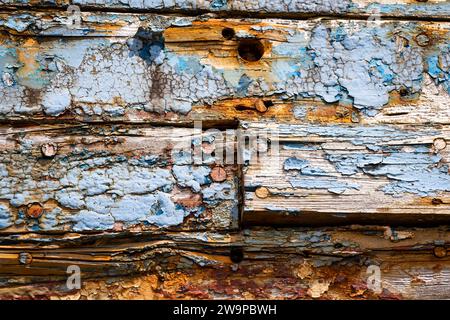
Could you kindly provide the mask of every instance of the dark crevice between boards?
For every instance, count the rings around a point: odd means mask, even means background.
[[[432,227],[450,225],[450,216],[440,215],[404,214],[368,213],[345,213],[340,215],[335,213],[317,212],[305,211],[288,213],[281,211],[249,211],[243,212],[242,228],[246,228],[260,226],[283,227],[328,227],[357,225],[384,226],[388,225],[392,226],[413,227]]]
[[[35,119],[0,119],[0,126],[8,126],[12,128],[25,128],[35,126],[50,125],[64,125],[81,127],[92,126],[98,127],[108,125],[118,125],[146,127],[166,127],[189,128],[193,128],[196,120],[190,120],[182,121],[184,120],[136,121],[131,122],[124,120],[101,120],[83,121],[75,119],[55,118],[37,118]],[[202,121],[202,125],[203,129],[217,129],[221,130],[232,129],[237,129],[239,126],[239,120],[235,119],[228,120],[206,120]]]

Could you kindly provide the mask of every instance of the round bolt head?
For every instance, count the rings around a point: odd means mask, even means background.
[[[438,138],[434,140],[433,144],[435,148],[435,150],[442,150],[446,148],[446,141],[442,138]]]
[[[227,176],[227,174],[225,170],[221,167],[217,166],[218,167],[213,168],[210,175],[214,182],[222,182],[226,180]]]
[[[57,147],[55,144],[51,143],[46,143],[41,146],[41,151],[43,156],[49,158],[53,157],[56,155],[57,151]]]
[[[257,111],[263,113],[267,111],[267,108],[263,101],[264,100],[258,99],[255,103],[255,107]]]
[[[439,258],[443,258],[447,255],[447,251],[445,247],[444,247],[438,246],[440,247],[435,247],[433,251],[434,255]]]
[[[43,209],[42,205],[38,203],[32,203],[34,204],[30,204],[27,209],[26,214],[29,218],[37,219],[38,218],[42,215],[44,210]]]
[[[269,194],[269,190],[265,187],[260,187],[256,189],[255,193],[258,198],[262,198],[263,199],[267,198]]]
[[[430,44],[430,40],[429,38],[426,34],[422,33],[418,35],[415,38],[416,41],[419,46],[426,46]]]
[[[20,253],[19,256],[19,262],[22,264],[30,264],[32,261],[32,255],[28,253]]]

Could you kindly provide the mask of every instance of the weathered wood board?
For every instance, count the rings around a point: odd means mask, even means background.
[[[270,137],[272,141],[279,140],[276,152],[256,153],[259,141],[255,140],[256,144],[252,146],[253,160],[244,170],[245,195],[244,214],[243,220],[251,224],[323,224],[374,223],[405,223],[410,224],[425,223],[450,223],[449,148],[447,144],[450,138],[450,133],[446,126],[440,128],[420,126],[327,125],[316,124],[294,125],[271,123],[253,123],[245,123],[246,130],[256,136]]]
[[[53,127],[32,127],[0,130],[0,233],[45,232],[87,232],[145,230],[229,230],[237,227],[239,216],[238,172],[236,165],[218,166],[205,151],[203,159],[196,161],[193,144],[205,149],[210,143],[195,134],[194,129],[170,128],[83,127]]]
[[[68,1],[0,0],[0,299],[334,299],[450,299],[450,168],[450,1],[441,0],[420,1],[400,0],[242,1],[234,0]],[[66,286],[69,265],[81,268],[82,289],[74,291]],[[368,286],[371,267],[380,268],[381,290]],[[79,15],[65,8],[70,4],[79,5],[82,11]]]
[[[0,298],[59,298],[136,299],[140,298],[201,299],[209,298],[272,299],[309,299],[313,298],[332,299],[425,299],[448,298],[450,265],[445,247],[450,243],[449,227],[429,229],[352,226],[354,227],[303,229],[251,229],[236,233],[185,233],[181,232],[160,234],[136,233],[125,238],[94,235],[70,235],[59,237],[40,235],[16,237],[10,236],[0,238]],[[62,282],[65,278],[66,267],[75,264],[80,265],[84,285],[82,290],[68,290]],[[378,266],[381,271],[381,290],[375,292],[367,287],[368,266]],[[108,280],[112,276],[118,276],[115,280]]]
[[[380,0],[376,1],[364,0],[271,0],[75,0],[71,1],[67,0],[50,1],[46,0],[0,0],[0,7],[22,7],[26,8],[41,7],[65,7],[69,5],[78,5],[83,10],[106,9],[110,11],[118,10],[137,11],[158,11],[196,14],[208,12],[238,15],[253,15],[257,14],[262,16],[275,15],[294,17],[301,17],[318,15],[361,16],[371,15],[375,16],[425,18],[438,18],[447,19],[450,15],[450,4],[448,0]]]
[[[54,14],[1,15],[3,32],[0,36],[0,71],[2,78],[0,85],[0,120],[32,120],[124,121],[136,123],[172,123],[191,124],[193,120],[230,125],[234,120],[254,120],[275,119],[284,122],[326,121],[331,122],[449,123],[450,75],[450,28],[448,23],[397,21],[373,22],[354,20],[314,20],[304,21],[243,19],[218,19],[151,15],[141,16],[125,14],[85,14],[80,28],[70,29]]]

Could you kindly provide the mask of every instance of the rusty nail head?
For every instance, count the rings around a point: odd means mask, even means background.
[[[219,166],[213,168],[210,175],[214,182],[222,182],[226,180],[227,176],[225,169]]]
[[[255,107],[257,111],[263,113],[267,111],[267,107],[264,102],[263,100],[259,99],[255,101]]]
[[[437,198],[433,198],[431,201],[432,204],[434,205],[438,205],[443,204],[443,201],[441,199]]]
[[[265,187],[260,187],[256,189],[255,193],[258,198],[262,198],[263,199],[268,197],[269,193],[268,189]]]
[[[436,150],[441,150],[445,149],[446,145],[446,141],[442,138],[438,138],[434,140],[433,144]]]
[[[28,206],[26,214],[29,218],[33,218],[36,219],[40,217],[43,213],[44,210],[43,209],[42,205],[38,203],[33,203],[29,205]]]
[[[19,256],[19,262],[22,264],[30,264],[32,261],[32,255],[28,253],[20,253]]]
[[[426,46],[430,44],[430,40],[428,36],[426,34],[422,33],[420,34],[418,34],[415,38],[416,41],[419,46]]]
[[[447,251],[446,248],[441,246],[438,246],[433,249],[433,251],[434,255],[439,258],[443,258],[447,255]]]
[[[54,157],[56,155],[57,151],[57,145],[56,145],[52,143],[46,143],[41,146],[41,151],[43,155],[44,156],[48,158]]]

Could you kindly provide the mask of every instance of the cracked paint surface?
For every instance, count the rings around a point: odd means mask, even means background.
[[[394,1],[390,0],[373,1],[361,0],[317,0],[306,1],[298,0],[222,0],[75,0],[70,2],[66,1],[16,0],[0,0],[0,4],[7,5],[43,5],[51,7],[60,6],[64,4],[73,4],[78,5],[82,8],[85,6],[92,6],[100,8],[121,8],[138,10],[142,9],[188,11],[196,11],[225,12],[229,11],[237,12],[299,14],[378,14],[390,16],[448,16],[450,11],[450,5],[448,1],[442,0],[434,0],[424,3],[420,2],[416,3],[403,0],[398,0]]]
[[[108,146],[108,139],[90,137],[96,142],[89,142],[79,136],[66,136],[60,143],[63,147],[53,159],[45,159],[39,153],[40,141],[49,137],[32,135],[20,138],[11,146],[8,142],[2,149],[0,155],[0,228],[4,229],[14,225],[35,231],[98,231],[127,229],[134,226],[165,228],[195,225],[199,228],[231,228],[237,212],[236,187],[233,169],[228,174],[228,179],[220,183],[213,183],[209,175],[212,169],[207,165],[177,164],[177,159],[164,154],[164,151],[151,146],[152,138],[141,137],[137,142],[143,146],[135,145],[134,138],[116,137],[116,146]],[[38,203],[44,207],[44,214],[38,219],[27,218],[27,207],[32,203]],[[171,148],[171,139],[167,138],[160,138],[163,142],[162,148]],[[173,129],[181,134],[189,135],[188,130]]]
[[[248,165],[244,170],[246,197],[245,211],[248,217],[257,212],[285,212],[289,215],[311,216],[315,214],[332,212],[337,220],[347,218],[349,214],[356,219],[363,219],[368,216],[394,220],[397,214],[405,218],[409,215],[432,215],[444,214],[448,208],[446,200],[450,192],[450,180],[448,150],[446,143],[449,138],[449,132],[445,129],[437,129],[422,127],[326,125],[291,125],[246,123],[247,130],[259,132],[278,132],[280,155],[270,155]],[[255,191],[262,187],[267,188],[269,194],[261,199]]]
[[[0,76],[0,116],[6,119],[35,115],[81,117],[85,120],[103,118],[120,119],[147,114],[147,120],[158,114],[172,114],[182,117],[190,113],[194,105],[208,106],[225,99],[275,96],[283,100],[319,99],[325,103],[343,103],[352,106],[370,118],[392,102],[392,94],[396,92],[414,98],[420,96],[424,86],[423,75],[429,75],[435,80],[435,84],[448,90],[448,25],[442,24],[429,37],[441,37],[425,47],[416,44],[416,37],[426,26],[411,22],[372,24],[354,21],[346,22],[301,22],[296,27],[283,20],[272,20],[274,28],[258,28],[247,23],[241,26],[250,37],[268,37],[265,43],[268,49],[261,60],[250,64],[243,62],[232,48],[239,42],[232,39],[226,51],[208,48],[206,40],[197,30],[202,27],[216,28],[218,34],[211,33],[212,40],[221,45],[221,20],[207,19],[200,22],[191,17],[180,27],[179,19],[150,16],[142,27],[136,21],[131,24],[138,30],[127,37],[88,37],[79,40],[70,38],[38,40],[34,38],[17,39],[6,37],[0,43]],[[189,40],[198,43],[196,48],[187,52],[179,43]],[[292,117],[299,118],[299,109],[295,109]],[[18,16],[17,19],[30,20],[28,16]]]

